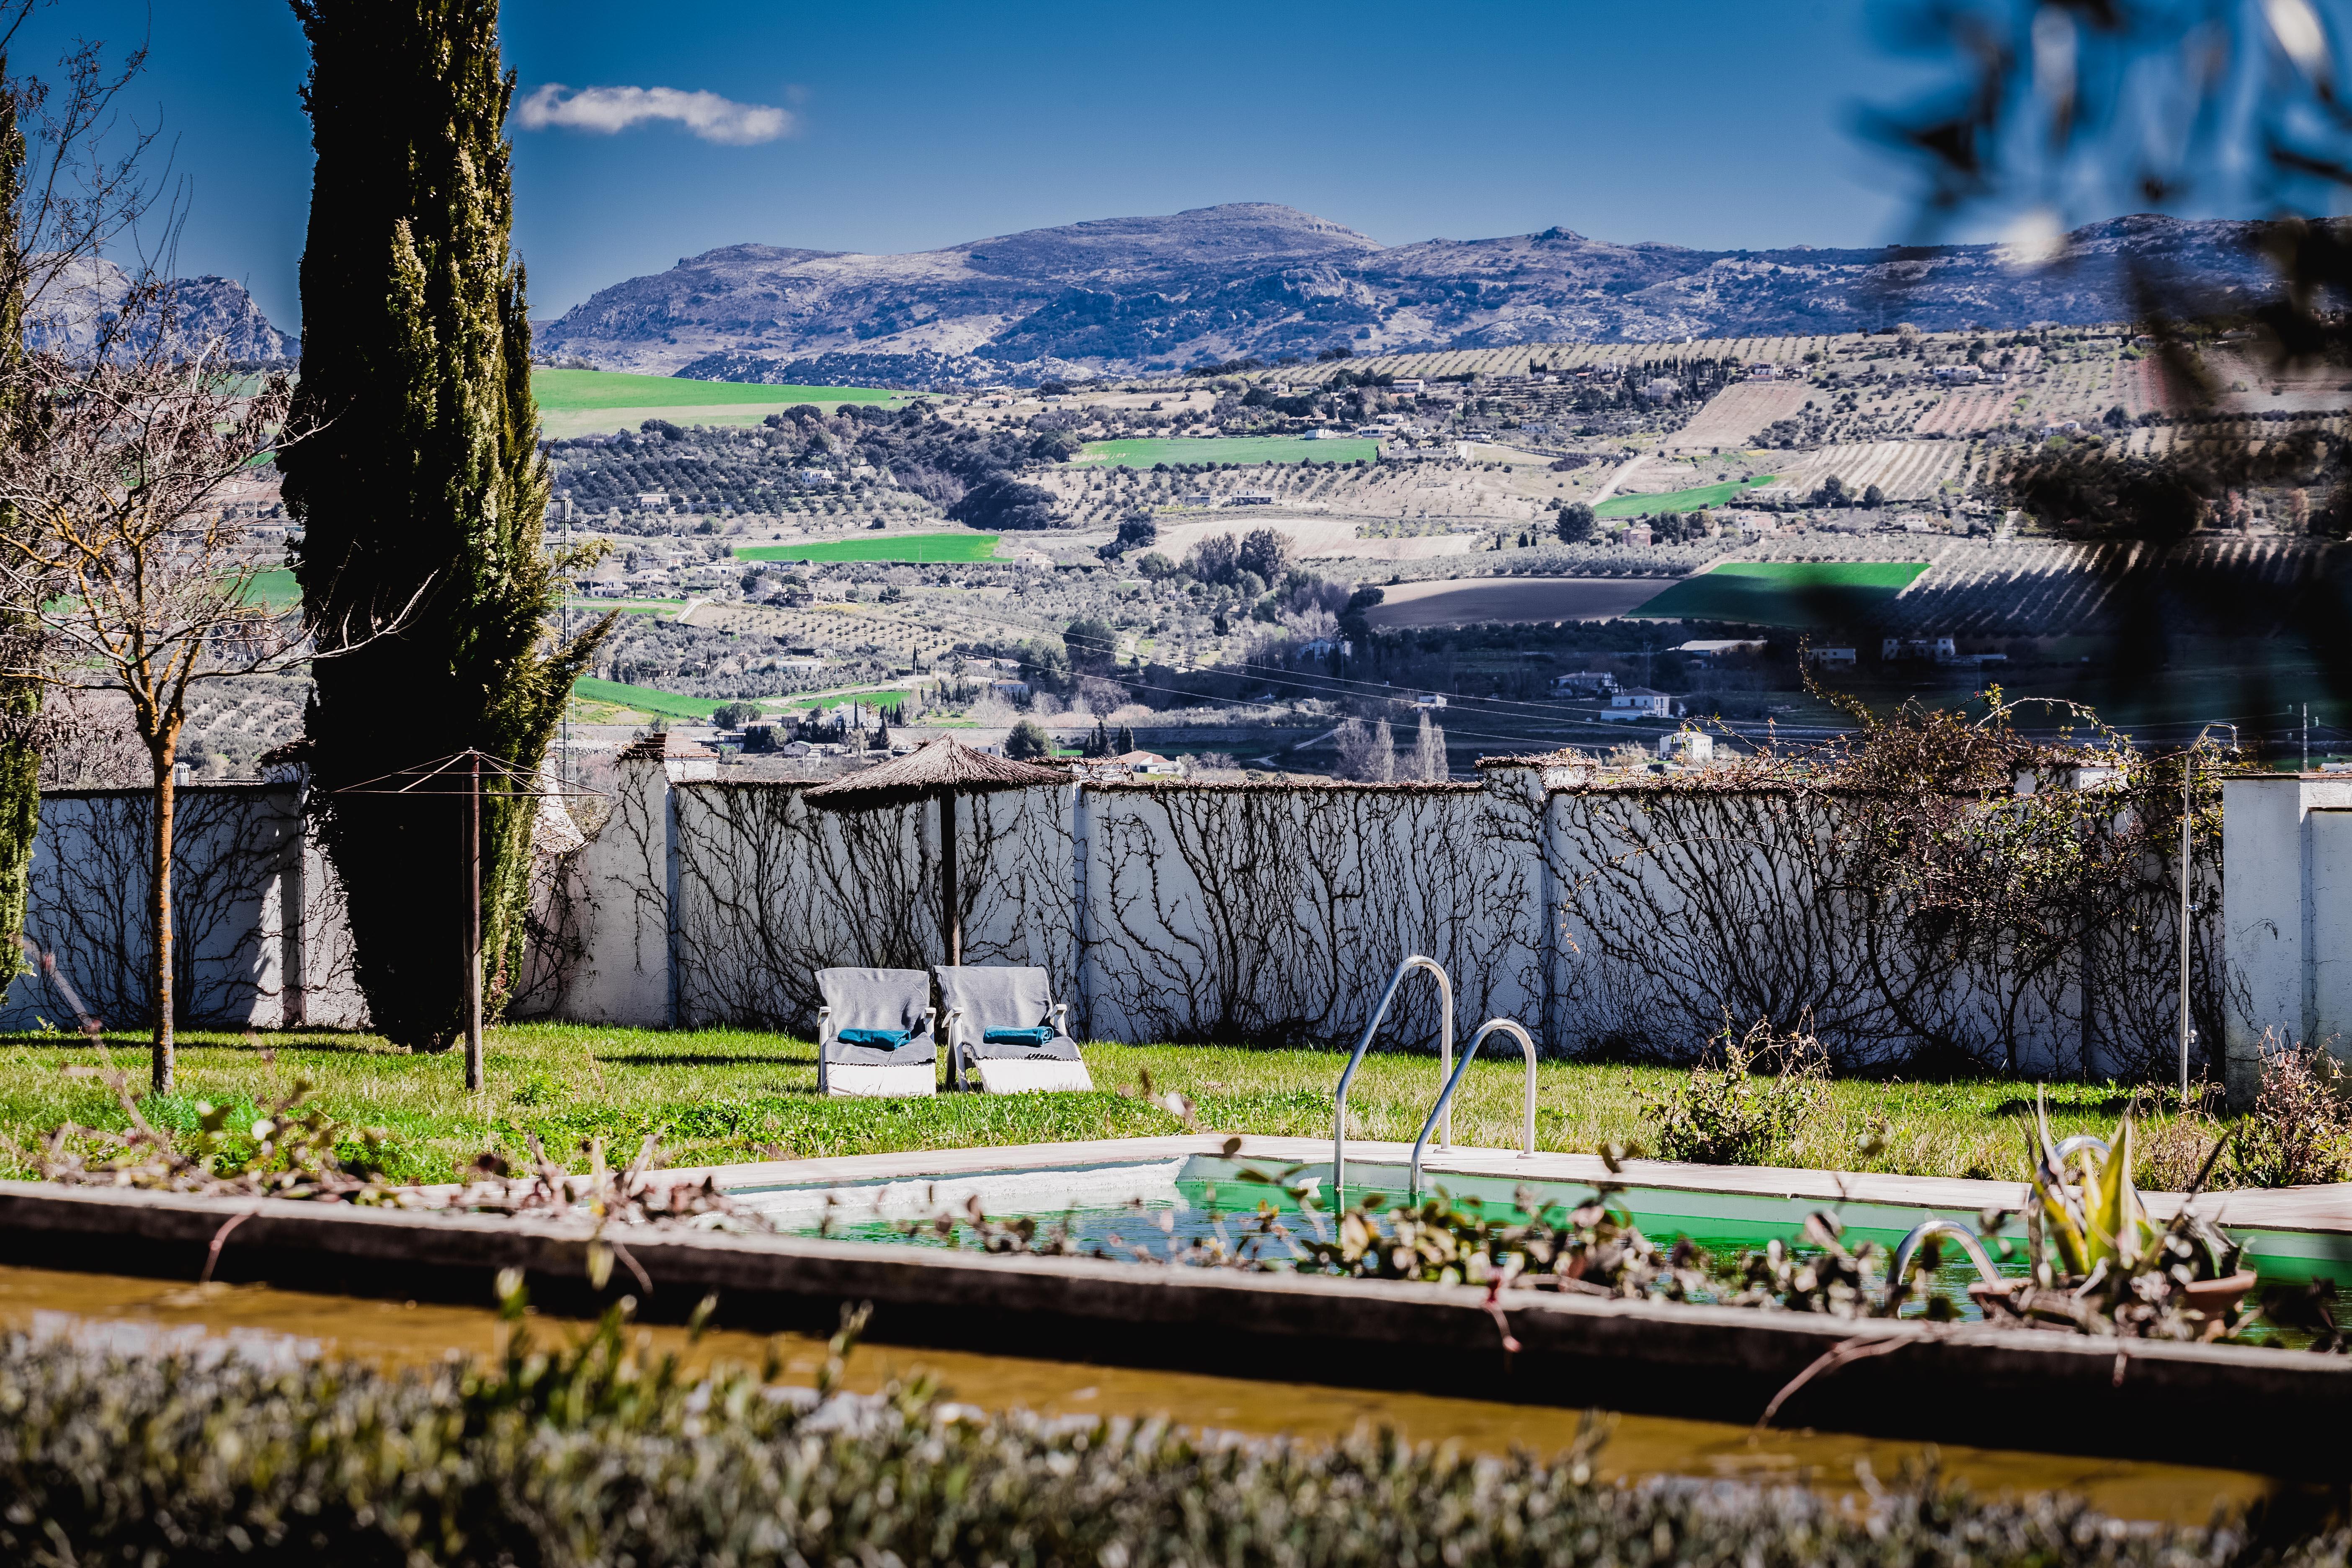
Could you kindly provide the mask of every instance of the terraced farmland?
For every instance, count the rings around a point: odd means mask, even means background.
[[[1759,500],[1802,500],[1832,476],[1839,477],[1848,493],[1858,494],[1875,484],[1889,500],[1922,500],[1942,493],[1947,486],[1957,489],[1964,479],[1969,452],[1965,443],[1943,441],[1881,441],[1831,446],[1801,456],[1786,465],[1779,482],[1758,490]]]
[[[1371,462],[1379,458],[1379,441],[1368,438],[1308,439],[1301,437],[1237,437],[1186,438],[1145,437],[1090,442],[1082,448],[1076,463],[1148,468],[1159,464],[1203,463],[1250,465],[1307,462]]]

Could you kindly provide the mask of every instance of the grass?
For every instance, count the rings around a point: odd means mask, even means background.
[[[993,554],[1001,536],[982,533],[927,533],[887,535],[803,544],[739,547],[734,553],[740,560],[759,562],[850,562],[970,563],[988,560]]]
[[[872,403],[890,401],[897,395],[883,389],[840,386],[772,385],[583,370],[538,369],[532,372],[532,393],[541,411],[562,414],[616,409],[656,410],[666,407],[709,407],[740,404],[776,406],[828,402]]]
[[[574,683],[572,696],[587,701],[611,704],[637,711],[676,718],[706,720],[726,704],[719,700],[687,697],[635,685],[583,677]]]
[[[1759,626],[1806,628],[1856,626],[1928,568],[1927,563],[1876,562],[1734,562],[1679,581],[1630,613],[1636,618],[1701,619]]]
[[[1131,468],[1149,468],[1160,463],[1225,463],[1249,465],[1313,461],[1377,461],[1379,454],[1379,441],[1368,438],[1307,439],[1294,437],[1247,437],[1189,438],[1139,438],[1090,442],[1082,447],[1077,462]]]
[[[1687,511],[1722,506],[1744,491],[1770,482],[1776,476],[1762,475],[1738,481],[1729,481],[1654,494],[1618,496],[1601,502],[1593,509],[1596,517],[1604,519],[1643,516],[1670,511]]]
[[[738,1030],[655,1031],[571,1025],[518,1025],[488,1032],[485,1091],[467,1097],[457,1055],[413,1056],[364,1034],[304,1031],[257,1036],[196,1031],[180,1036],[180,1090],[141,1104],[156,1126],[193,1132],[201,1100],[235,1107],[231,1123],[303,1082],[328,1113],[353,1128],[385,1128],[396,1176],[442,1180],[489,1146],[520,1156],[535,1134],[553,1157],[582,1165],[581,1141],[598,1137],[625,1159],[648,1132],[659,1136],[670,1163],[691,1164],[1162,1134],[1181,1130],[1171,1113],[1129,1093],[1148,1069],[1153,1091],[1192,1095],[1203,1128],[1250,1134],[1328,1137],[1338,1050],[1094,1045],[1086,1048],[1096,1093],[856,1102],[815,1098],[814,1047],[799,1037]],[[1992,1079],[1925,1083],[1837,1082],[1782,1163],[1945,1176],[2022,1177],[2019,1117],[2030,1104],[2030,1085]],[[76,1037],[0,1036],[0,1128],[19,1150],[63,1121],[119,1131],[128,1120],[105,1084],[62,1069],[93,1065],[93,1051]],[[1547,1150],[1591,1152],[1612,1140],[1639,1150],[1649,1132],[1640,1097],[1661,1093],[1680,1076],[1667,1069],[1551,1061],[1539,1066],[1538,1144]],[[1381,1052],[1368,1057],[1349,1094],[1351,1132],[1365,1139],[1412,1141],[1437,1084],[1433,1056]],[[1517,1147],[1521,1067],[1474,1062],[1456,1101],[1455,1142],[1465,1146]],[[2111,1086],[2064,1084],[2051,1088],[2055,1133],[2109,1132],[2127,1094]],[[117,1037],[108,1047],[137,1087],[146,1077],[144,1041]],[[1890,1123],[1883,1152],[1864,1160],[1858,1149],[1874,1117]],[[0,1173],[22,1173],[22,1161],[0,1142]]]

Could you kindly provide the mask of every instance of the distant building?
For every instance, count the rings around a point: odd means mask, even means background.
[[[1447,706],[1447,698],[1442,694],[1425,694],[1415,697],[1414,701],[1415,709],[1427,710],[1444,710]]]
[[[1801,651],[1805,662],[1825,666],[1854,666],[1857,662],[1857,650],[1850,647],[1808,647]]]
[[[1215,499],[1211,492],[1191,492],[1178,498],[1178,504],[1182,507],[1205,508],[1212,506]]]
[[[1769,380],[1777,379],[1779,375],[1779,368],[1769,362],[1758,362],[1749,364],[1747,368],[1747,377],[1751,380]]]
[[[1932,374],[1937,380],[1951,383],[1970,384],[1986,379],[1986,373],[1974,364],[1935,366]]]
[[[1890,637],[1883,639],[1881,658],[1886,662],[1926,662],[1947,663],[1958,657],[1954,638],[1947,637],[1907,638]]]
[[[1936,531],[1937,520],[1928,514],[1918,512],[1906,512],[1898,515],[1893,520],[1895,526],[1906,532],[1917,533]]]
[[[1318,427],[1303,432],[1300,438],[1306,440],[1323,440],[1338,438],[1338,433],[1326,428]]]
[[[1275,498],[1271,492],[1260,491],[1241,491],[1226,499],[1224,505],[1229,506],[1265,506],[1273,504]]]
[[[1604,696],[1617,689],[1617,679],[1612,673],[1602,671],[1574,671],[1554,677],[1551,689],[1554,696]]]
[[[1392,382],[1388,390],[1394,396],[1417,397],[1426,391],[1426,384],[1422,378],[1406,379],[1401,378]]]
[[[1647,546],[1652,544],[1654,536],[1650,525],[1645,522],[1637,522],[1626,526],[1617,536],[1620,542],[1629,546]]]
[[[666,492],[637,493],[635,498],[637,508],[641,510],[659,510],[666,509],[670,500]]]
[[[1026,702],[1033,696],[1031,684],[1021,680],[1000,679],[990,682],[988,689],[991,694],[1005,700],[1018,702]]]
[[[1627,688],[1614,691],[1611,697],[1610,710],[1602,716],[1612,721],[1631,721],[1651,718],[1671,718],[1673,700],[1669,694],[1646,688]]]
[[[1685,730],[1660,737],[1655,752],[1662,759],[1683,762],[1691,765],[1704,766],[1713,762],[1715,752],[1715,737],[1696,730]]]

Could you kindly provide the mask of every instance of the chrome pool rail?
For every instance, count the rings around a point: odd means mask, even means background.
[[[1424,969],[1434,976],[1441,992],[1441,1076],[1451,1076],[1453,1066],[1454,1005],[1450,979],[1441,965],[1424,955],[1407,956],[1396,971],[1340,1078],[1335,1094],[1332,1188],[1334,1204],[1344,1205],[1346,1099],[1348,1089],[1395,995],[1408,975],[1416,969]],[[1440,1147],[1450,1147],[1450,1116],[1445,1123]]]
[[[1460,1063],[1450,1074],[1414,1145],[1409,1171],[1409,1202],[1418,1202],[1423,1153],[1442,1114],[1448,1111],[1455,1091],[1486,1036],[1500,1029],[1517,1037],[1522,1047],[1526,1067],[1526,1081],[1522,1158],[1533,1157],[1535,1138],[1537,1084],[1537,1052],[1529,1033],[1515,1020],[1497,1018],[1485,1023],[1466,1045]]]
[[[2094,1134],[2083,1133],[2070,1136],[2058,1143],[2053,1151],[2056,1162],[2063,1172],[2065,1163],[2075,1152],[2086,1149],[2095,1150],[2103,1159],[2112,1153],[2111,1147],[2106,1141]]]
[[[1947,1219],[1931,1217],[1912,1229],[1896,1247],[1888,1277],[1890,1285],[1906,1279],[1911,1260],[1923,1242],[1931,1237],[1948,1236],[1958,1241],[1985,1283],[1999,1283],[2001,1278],[1978,1237],[1963,1224]]]

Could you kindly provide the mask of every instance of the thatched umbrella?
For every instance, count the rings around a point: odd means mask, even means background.
[[[940,812],[941,915],[948,964],[961,963],[961,926],[957,881],[955,800],[961,794],[982,794],[1068,783],[1065,773],[983,752],[947,736],[928,742],[910,753],[808,790],[803,797],[819,808],[845,812],[863,812],[902,805],[926,799],[937,799]]]

